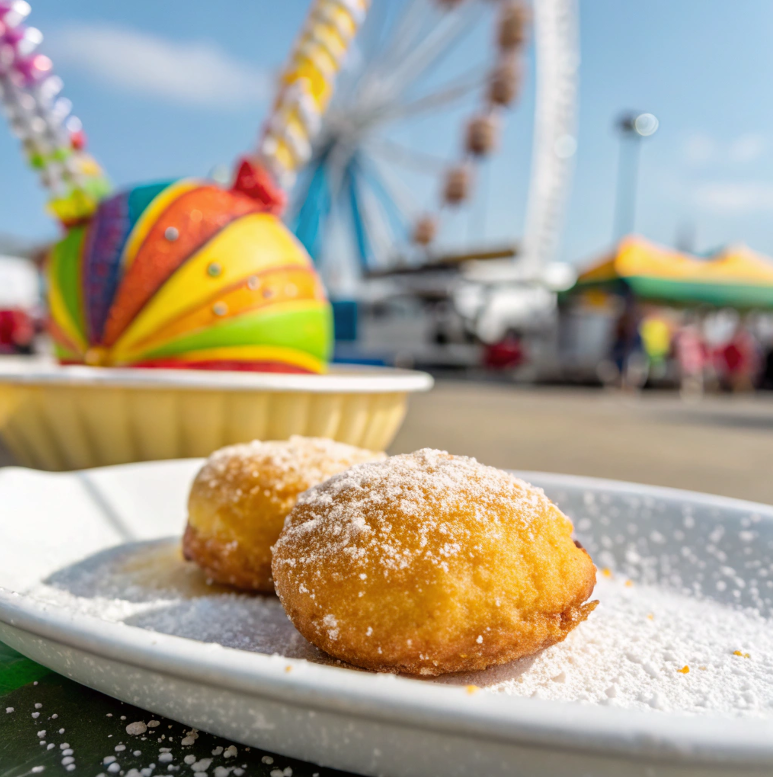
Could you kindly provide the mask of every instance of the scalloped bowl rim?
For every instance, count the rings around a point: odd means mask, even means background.
[[[332,393],[407,393],[429,391],[435,380],[427,373],[399,368],[332,364],[327,374],[307,374],[169,369],[93,367],[82,365],[63,365],[35,360],[31,365],[15,358],[4,364],[0,360],[0,384],[27,385],[96,386],[127,388],[245,391]]]

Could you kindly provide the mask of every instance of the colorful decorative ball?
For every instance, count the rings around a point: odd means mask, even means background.
[[[139,186],[103,200],[90,221],[72,227],[50,253],[48,272],[52,335],[60,362],[99,366],[215,369],[317,373],[324,371],[332,344],[332,315],[322,284],[304,248],[278,219],[252,197],[199,180],[187,179]]]

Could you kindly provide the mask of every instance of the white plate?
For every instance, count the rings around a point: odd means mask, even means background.
[[[771,717],[728,718],[718,715],[690,716],[504,696],[325,665],[311,647],[290,637],[285,655],[266,655],[105,620],[40,599],[44,579],[77,592],[98,560],[81,561],[119,544],[178,535],[183,524],[186,491],[198,462],[174,461],[91,470],[87,473],[47,474],[21,469],[0,470],[0,600],[0,638],[29,657],[69,677],[125,701],[243,743],[325,765],[372,775],[643,775],[704,775],[710,765],[712,775],[769,774],[773,771],[773,722]],[[690,580],[706,595],[732,605],[756,606],[771,617],[773,594],[763,574],[751,584],[716,588],[730,568],[761,570],[773,553],[773,507],[673,490],[565,476],[527,473],[526,478],[542,486],[576,520],[581,538],[600,565],[608,565],[644,583],[655,582],[665,587]],[[266,604],[267,631],[292,635],[292,628]],[[657,544],[658,565],[641,564]],[[239,644],[233,634],[220,642]],[[721,534],[721,552],[714,544]]]

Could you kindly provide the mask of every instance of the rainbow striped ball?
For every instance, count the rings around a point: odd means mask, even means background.
[[[318,373],[325,369],[332,343],[332,315],[322,285],[304,248],[275,216],[261,211],[259,202],[209,182],[186,179],[136,187],[104,200],[89,223],[72,227],[51,252],[48,271],[51,330],[60,362],[99,366],[216,369]]]

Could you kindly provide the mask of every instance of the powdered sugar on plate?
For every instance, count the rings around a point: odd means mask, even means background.
[[[593,596],[601,601],[598,608],[582,626],[571,632],[566,641],[534,656],[480,673],[446,678],[441,681],[485,686],[487,690],[510,695],[662,712],[760,717],[773,719],[773,622],[752,611],[672,592],[653,586],[637,584],[606,571],[600,578]]]
[[[638,584],[608,570],[600,574],[595,596],[601,603],[595,613],[563,642],[535,656],[484,672],[440,678],[436,682],[471,685],[493,693],[652,711],[656,713],[704,714],[773,719],[773,621],[752,610],[652,585]],[[238,594],[221,587],[207,585],[197,567],[182,560],[177,538],[125,545],[106,551],[56,573],[29,594],[65,608],[137,627],[244,650],[309,660],[318,663],[338,663],[304,640],[288,620],[276,596]]]
[[[106,550],[58,572],[29,592],[31,596],[83,614],[163,633],[250,651],[305,659],[321,663],[337,663],[304,639],[292,626],[276,596],[240,594],[224,586],[208,584],[198,566],[183,559],[178,538],[133,543]]]

